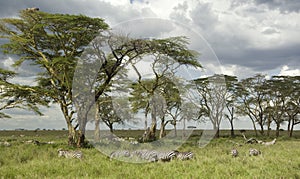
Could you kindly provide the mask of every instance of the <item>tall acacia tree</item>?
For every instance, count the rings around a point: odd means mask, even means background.
[[[227,112],[230,114],[225,113],[225,117],[229,120],[231,128],[231,137],[235,137],[234,129],[234,125],[233,123],[236,118],[235,116],[236,112],[236,106],[237,99],[236,101],[237,95],[237,85],[238,81],[236,76],[230,76],[226,75],[224,76],[225,78],[227,90],[225,97],[226,101],[226,106]]]
[[[268,124],[267,118],[268,114],[267,109],[269,107],[269,103],[267,99],[266,82],[267,81],[265,75],[258,74],[253,77],[241,80],[238,84],[237,90],[238,108],[238,112],[239,114],[248,116],[251,120],[257,137],[257,131],[255,123],[258,123],[260,127],[260,132],[263,136],[264,132],[264,126],[267,122]]]
[[[161,120],[161,132],[160,137],[164,137],[164,128],[168,122],[164,120],[168,110],[170,111],[174,107],[180,105],[181,101],[179,95],[178,86],[176,86],[175,74],[177,69],[182,65],[185,65],[197,68],[202,67],[197,60],[198,53],[187,48],[188,42],[185,37],[171,37],[173,38],[151,40],[150,46],[153,50],[149,57],[153,59],[151,67],[153,78],[149,80],[142,75],[141,70],[136,67],[136,61],[132,61],[131,65],[136,73],[137,75],[137,81],[131,86],[133,90],[132,95],[133,107],[135,112],[143,108],[146,117],[149,112],[151,115],[151,125],[143,141],[151,141],[156,139],[155,134],[156,134],[157,120],[158,116]],[[172,93],[175,92],[172,97]]]
[[[10,41],[2,46],[3,51],[8,54],[17,54],[20,58],[15,62],[15,66],[20,66],[25,61],[30,61],[31,64],[39,66],[44,71],[37,75],[38,88],[41,96],[45,96],[49,98],[54,102],[58,103],[66,121],[68,127],[69,133],[68,141],[69,145],[75,145],[78,138],[76,131],[78,127],[78,123],[74,119],[75,110],[72,101],[72,84],[73,74],[79,57],[87,45],[102,31],[107,29],[108,25],[101,18],[92,18],[81,15],[53,14],[38,11],[26,10],[21,10],[18,18],[4,18],[0,20],[0,30],[1,38],[5,38]]]
[[[216,137],[219,137],[219,133],[220,125],[224,115],[224,110],[226,106],[226,98],[227,92],[225,80],[224,75],[215,74],[215,75],[209,77],[196,79],[195,82],[198,92],[200,96],[200,106],[201,108],[199,116],[203,116],[208,117],[208,118],[211,122],[213,126],[213,128],[216,132]]]

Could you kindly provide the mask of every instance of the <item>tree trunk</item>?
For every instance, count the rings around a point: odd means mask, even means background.
[[[292,120],[289,118],[288,123],[287,129],[288,133],[290,133]]]
[[[111,133],[113,133],[113,123],[109,123],[109,128]]]
[[[159,137],[160,139],[164,137],[165,135],[164,136],[165,132],[165,120],[163,119],[161,119],[161,125]]]
[[[71,124],[72,123],[68,123],[68,145],[71,146],[75,146],[76,142],[76,132],[74,128]]]
[[[262,123],[259,123],[261,129],[260,132],[263,137],[264,135],[264,128]]]
[[[187,136],[186,135],[186,120],[187,119],[183,118],[183,137]]]
[[[278,122],[276,125],[276,137],[279,137],[280,125]]]
[[[95,141],[99,142],[100,138],[100,120],[99,111],[99,107],[97,103],[96,107],[95,116],[95,126],[94,137],[94,141]]]
[[[215,137],[218,138],[220,137],[220,131],[219,127],[217,127],[217,131]]]
[[[145,121],[144,122],[145,126],[145,130],[147,130],[148,126],[147,121],[147,113],[145,111]]]
[[[174,137],[177,137],[177,130],[176,126],[176,122],[175,120],[174,127]]]
[[[293,136],[294,124],[294,119],[292,119],[292,120],[291,124],[292,122],[291,127],[289,133],[289,137],[292,137]]]
[[[234,129],[233,120],[231,118],[230,122],[231,128],[231,137],[234,138],[235,136]]]
[[[78,147],[80,148],[85,146],[85,134],[86,126],[88,118],[88,112],[86,111],[80,111],[82,112],[78,112],[79,129],[78,131],[77,146]]]
[[[253,128],[255,132],[256,138],[258,135],[256,127],[255,122],[252,118],[251,120],[253,125]]]
[[[213,130],[216,131],[215,138],[219,138],[220,137],[219,132],[219,125],[218,127],[216,123],[213,123]]]
[[[152,141],[156,140],[156,129],[157,125],[156,114],[156,108],[155,103],[153,106],[152,104],[151,116],[151,120],[152,120],[149,132],[147,138],[146,136],[146,141]]]

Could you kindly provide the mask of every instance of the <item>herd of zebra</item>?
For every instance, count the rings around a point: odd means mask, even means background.
[[[119,150],[115,151],[110,154],[110,159],[122,158],[133,159],[151,162],[155,162],[159,161],[166,162],[172,161],[174,159],[185,160],[189,160],[193,158],[194,157],[194,153],[189,151],[190,152],[180,152],[176,150],[164,151],[149,150],[145,149],[140,149],[142,150],[136,150],[132,151],[126,150]]]
[[[126,150],[119,150],[115,151],[110,154],[110,159],[119,159],[123,158],[132,159],[137,159],[150,162],[158,162],[156,161],[168,162],[176,158],[180,160],[188,160],[193,158],[195,153],[191,152],[180,152],[176,150],[166,151],[162,151],[148,150],[144,149],[142,150],[136,150],[132,151]],[[83,154],[81,151],[77,150],[73,151],[74,150],[68,150],[58,149],[58,157],[73,158],[83,159]]]

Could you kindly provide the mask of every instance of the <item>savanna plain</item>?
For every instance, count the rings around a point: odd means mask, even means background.
[[[240,133],[236,131],[236,138],[229,137],[230,131],[221,131],[221,137],[213,140],[204,147],[199,147],[198,142],[202,132],[196,129],[189,138],[178,150],[183,151],[192,151],[195,157],[191,160],[181,161],[176,159],[169,162],[137,163],[130,163],[117,160],[110,160],[108,156],[103,154],[98,150],[92,146],[80,149],[84,156],[81,160],[74,158],[69,158],[58,157],[58,149],[74,150],[78,150],[67,145],[67,131],[0,131],[0,143],[8,142],[10,146],[0,145],[0,178],[300,178],[300,131],[295,131],[293,139],[288,137],[285,131],[282,131],[275,144],[270,146],[266,146],[259,144],[246,144],[244,139]],[[133,137],[137,138],[142,135],[143,131],[131,131],[119,130],[114,133],[122,137]],[[249,156],[249,148],[254,148],[261,151],[261,155],[255,156]],[[274,139],[275,134],[271,133],[270,137],[262,136],[255,137],[260,140],[269,141]],[[239,152],[238,157],[232,157],[231,151],[235,147]],[[246,131],[247,137],[254,137],[253,131]],[[39,141],[40,145],[25,142],[33,140]]]

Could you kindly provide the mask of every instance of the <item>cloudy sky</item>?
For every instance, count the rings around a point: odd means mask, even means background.
[[[192,46],[202,54],[199,60],[205,64],[204,67],[216,73],[224,73],[230,75],[235,75],[241,78],[249,77],[257,73],[266,74],[270,76],[275,75],[300,75],[300,0],[219,0],[215,1],[209,0],[100,0],[67,0],[63,1],[59,0],[44,1],[38,0],[0,0],[0,17],[17,17],[19,10],[29,7],[39,7],[41,11],[53,13],[83,14],[88,16],[104,18],[107,23],[113,28],[119,28],[123,30],[124,26],[128,26],[135,32],[139,32],[138,37],[164,37],[170,35],[189,35],[192,42]],[[61,115],[54,115],[53,110],[45,109],[45,119],[38,117],[31,117],[26,128],[44,127],[40,125],[44,122],[36,122],[37,125],[33,127],[31,122],[49,119],[49,128],[60,128],[65,125]],[[29,67],[25,67],[21,69],[23,76],[15,80],[25,81],[34,79],[34,75]],[[13,63],[14,57],[5,56],[0,54],[1,61],[0,62],[1,67],[9,68],[9,65]],[[9,121],[12,119],[0,121],[0,128],[10,128],[21,127],[21,122],[17,124]],[[24,117],[18,116],[21,121]],[[28,116],[33,116],[29,112]],[[55,120],[50,116],[55,116]]]

